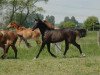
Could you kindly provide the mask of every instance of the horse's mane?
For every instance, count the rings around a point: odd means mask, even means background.
[[[49,22],[46,20],[43,21],[46,26],[51,29],[55,29],[54,25]]]
[[[17,28],[21,30],[26,29],[26,28],[20,25],[15,22],[12,22],[11,24],[16,26]]]

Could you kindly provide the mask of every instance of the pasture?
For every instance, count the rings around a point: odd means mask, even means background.
[[[80,39],[78,40],[77,38],[77,42],[81,45],[82,50],[86,55],[86,57],[80,57],[80,54],[77,48],[76,48],[72,45],[70,45],[70,47],[67,53],[66,54],[66,58],[63,58],[64,47],[64,43],[62,41],[61,48],[62,52],[58,52],[58,53],[53,49],[55,49],[53,44],[51,50],[51,51],[58,56],[56,57],[58,58],[53,58],[48,52],[47,53],[46,46],[40,55],[38,59],[34,60],[33,59],[37,54],[39,50],[40,46],[37,45],[34,40],[29,40],[32,46],[31,48],[27,48],[25,44],[22,41],[22,43],[19,47],[16,43],[16,45],[18,49],[18,59],[13,59],[14,55],[14,53],[11,47],[8,53],[8,59],[3,59],[5,60],[0,59],[0,75],[100,75],[100,46],[97,45],[97,32],[88,32],[86,37]],[[2,55],[2,50],[0,50],[0,55]]]

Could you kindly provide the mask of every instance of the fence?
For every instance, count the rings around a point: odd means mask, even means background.
[[[97,33],[97,41],[99,47],[100,45],[100,29]]]

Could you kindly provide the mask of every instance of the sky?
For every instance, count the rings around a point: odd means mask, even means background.
[[[64,20],[65,16],[68,16],[70,19],[71,16],[75,16],[76,19],[80,22],[84,22],[85,21],[87,17],[91,16],[95,16],[99,18],[97,19],[100,19],[100,0],[49,0],[47,3],[41,2],[37,4],[38,6],[43,7],[43,9],[46,11],[42,13],[44,16],[51,15],[55,16],[55,22],[58,23],[59,23]]]

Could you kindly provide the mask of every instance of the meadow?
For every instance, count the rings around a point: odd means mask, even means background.
[[[40,46],[35,43],[35,41],[31,40],[29,40],[32,46],[31,48],[27,48],[23,42],[22,42],[20,46],[19,47],[17,43],[16,45],[18,50],[18,59],[14,59],[14,53],[12,49],[9,50],[8,54],[8,58],[3,60],[1,58],[0,61],[0,75],[100,75],[100,46],[98,46],[97,41],[97,32],[90,32],[89,30],[86,37],[79,39],[77,39],[77,41],[81,46],[82,50],[86,55],[86,57],[80,57],[80,55],[78,49],[72,45],[70,45],[70,47],[67,53],[66,54],[66,58],[63,58],[64,46],[64,42],[61,43],[61,52],[56,52],[55,49],[54,44],[52,45],[51,50],[53,53],[57,55],[57,58],[53,58],[47,51],[45,46],[45,48],[40,55],[38,59],[35,60],[33,59],[37,54],[39,50]],[[0,55],[1,57],[3,50],[2,52],[2,48],[0,51]]]

